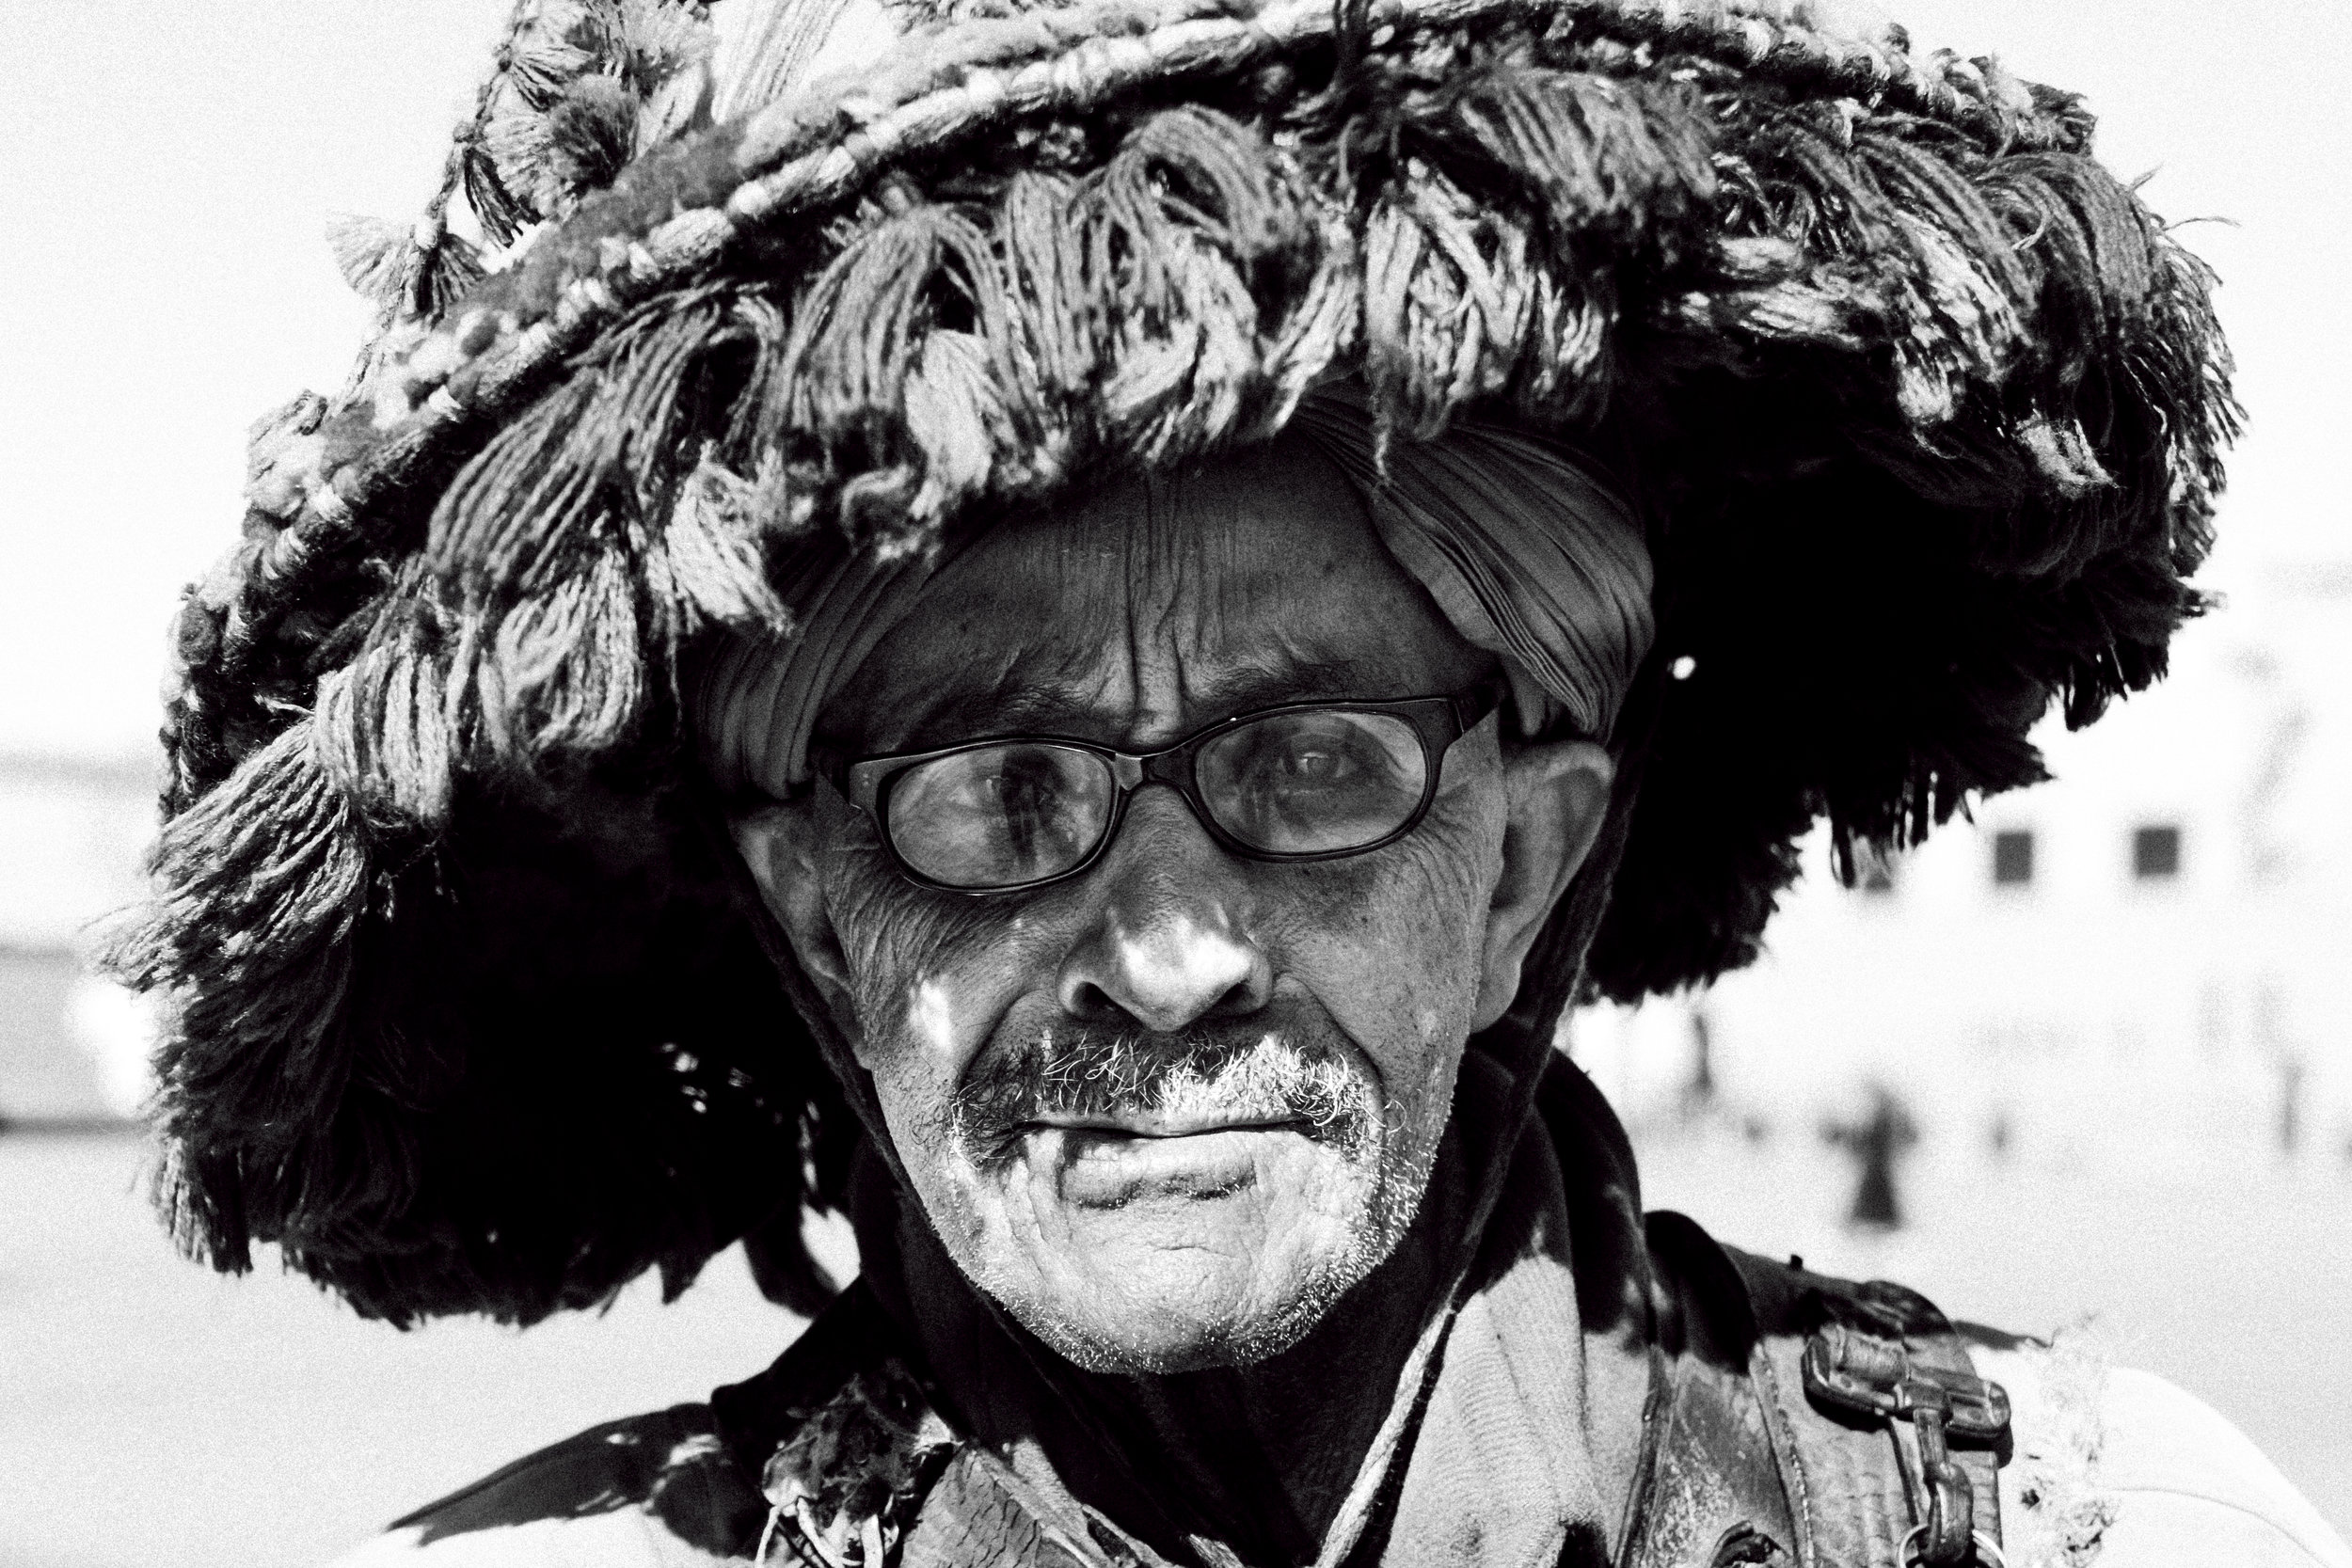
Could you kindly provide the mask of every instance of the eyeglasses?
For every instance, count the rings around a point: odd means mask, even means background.
[[[1174,787],[1211,837],[1230,853],[1263,862],[1311,862],[1365,853],[1399,839],[1420,822],[1437,794],[1443,757],[1454,742],[1500,705],[1503,685],[1491,678],[1466,693],[1387,701],[1295,704],[1240,714],[1214,723],[1164,750],[1140,755],[1066,737],[1019,736],[975,740],[952,748],[854,760],[831,774],[844,797],[871,818],[894,861],[910,879],[932,888],[977,895],[1031,888],[1077,875],[1091,866],[1114,839],[1134,793],[1152,783]]]

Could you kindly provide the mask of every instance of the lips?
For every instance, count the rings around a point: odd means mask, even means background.
[[[1111,1124],[1069,1125],[1031,1124],[1025,1137],[1033,1169],[1049,1174],[1060,1201],[1083,1208],[1117,1208],[1150,1199],[1200,1200],[1229,1196],[1255,1187],[1262,1163],[1304,1139],[1309,1130],[1300,1122],[1212,1122],[1183,1130],[1156,1129],[1149,1131]]]
[[[1201,1112],[1184,1114],[1138,1111],[1125,1111],[1108,1116],[1039,1117],[1024,1130],[1097,1132],[1156,1139],[1180,1138],[1229,1131],[1304,1130],[1304,1123],[1293,1117],[1237,1117],[1230,1113]]]

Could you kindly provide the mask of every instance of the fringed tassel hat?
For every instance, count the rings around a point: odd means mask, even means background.
[[[918,560],[959,520],[1274,438],[1315,388],[1348,383],[1391,448],[1476,418],[1622,455],[1656,558],[1656,642],[1637,694],[1640,791],[1587,964],[1540,982],[1626,1000],[1702,981],[1750,959],[1805,831],[1826,813],[1839,844],[1913,842],[1966,799],[2042,776],[2026,731],[2055,697],[2074,724],[2155,677],[2185,616],[2235,416],[2205,270],[2090,154],[2091,122],[2074,98],[1785,0],[523,0],[422,220],[338,227],[338,259],[382,307],[381,329],[339,397],[301,396],[258,427],[243,540],[190,594],[179,621],[155,899],[117,944],[116,972],[171,1002],[158,1064],[163,1199],[186,1245],[229,1269],[261,1241],[373,1316],[485,1312],[520,1322],[602,1300],[651,1265],[674,1292],[732,1238],[837,1201],[855,1129],[743,893],[685,721],[691,660],[714,636],[792,637],[796,575],[849,552]],[[821,1278],[790,1241],[770,1250],[771,1292],[805,1304]]]

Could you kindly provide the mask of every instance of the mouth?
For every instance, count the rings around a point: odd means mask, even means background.
[[[1076,1118],[1027,1122],[1018,1135],[1033,1170],[1049,1175],[1060,1201],[1084,1209],[1117,1209],[1146,1199],[1203,1200],[1229,1197],[1256,1188],[1264,1164],[1311,1138],[1312,1127],[1302,1120],[1197,1120],[1185,1123],[1159,1123],[1156,1118]]]
[[[1021,1125],[1021,1132],[1058,1132],[1163,1140],[1192,1137],[1225,1132],[1279,1131],[1307,1132],[1310,1124],[1296,1117],[1238,1117],[1210,1113],[1176,1114],[1124,1112],[1100,1115],[1041,1116]]]

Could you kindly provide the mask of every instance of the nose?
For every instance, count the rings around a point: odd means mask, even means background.
[[[1271,962],[1246,929],[1247,895],[1238,865],[1210,839],[1172,790],[1148,789],[1136,798],[1110,851],[1086,879],[1093,904],[1057,974],[1057,995],[1064,1012],[1074,1018],[1168,1034],[1206,1020],[1244,1018],[1264,1006],[1272,990]]]

